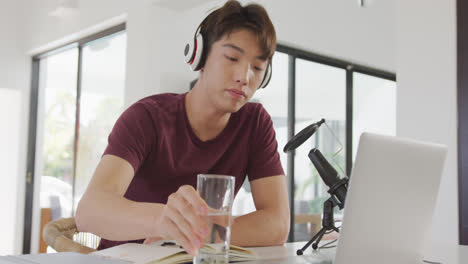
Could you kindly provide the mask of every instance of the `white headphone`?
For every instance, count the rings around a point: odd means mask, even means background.
[[[199,27],[198,27],[194,37],[193,41],[186,44],[184,51],[185,59],[185,61],[190,67],[193,71],[197,71],[201,69],[201,65],[200,61],[203,53],[203,37],[201,33],[200,34],[201,23]]]
[[[193,40],[186,44],[184,51],[185,61],[190,67],[192,71],[196,71],[200,70],[203,66],[204,62],[201,62],[201,60],[203,53],[204,44],[203,37],[201,33],[201,26],[209,16],[209,14],[200,24],[197,29],[193,38]],[[265,88],[271,80],[272,72],[272,66],[271,62],[269,62],[263,79],[259,87],[260,88]]]

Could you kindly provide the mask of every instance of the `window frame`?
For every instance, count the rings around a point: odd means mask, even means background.
[[[465,1],[457,0],[457,119],[458,123],[457,134],[457,150],[458,172],[458,223],[459,245],[468,245],[468,194],[468,170],[466,164],[468,164],[468,141],[466,137],[468,133],[468,77],[466,74],[468,67],[468,55],[466,47],[468,44],[468,18],[466,14],[468,10],[468,3]]]
[[[355,72],[396,82],[396,75],[395,73],[366,66],[326,56],[281,44],[278,44],[276,51],[284,53],[289,56],[288,79],[288,141],[299,131],[295,131],[295,101],[296,85],[295,81],[296,77],[296,59],[300,59],[330,66],[346,70],[346,140],[345,144],[346,174],[351,175],[352,166],[353,122],[353,76]],[[294,222],[295,224],[294,214],[295,210],[294,205],[294,198],[295,194],[294,185],[295,181],[294,172],[294,151],[288,152],[287,167],[289,197],[291,218],[288,242],[294,242]]]

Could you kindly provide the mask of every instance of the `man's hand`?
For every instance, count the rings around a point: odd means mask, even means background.
[[[231,223],[232,226],[233,222],[234,224],[235,218],[228,215],[217,215],[221,211],[210,208],[208,208],[209,214],[208,218],[209,220],[208,224],[209,230],[212,230],[212,224],[216,224],[223,227],[227,227],[229,224],[229,219]],[[151,244],[155,242],[164,239],[161,237],[149,237],[144,240],[143,244]],[[218,231],[216,234],[216,243],[219,243],[223,241],[219,236],[220,234]]]
[[[199,195],[197,191],[192,186],[184,185],[179,188],[177,192],[171,194],[168,198],[167,204],[164,206],[163,211],[157,221],[156,226],[158,236],[145,240],[145,243],[150,243],[160,239],[174,240],[179,244],[191,255],[196,255],[199,248],[203,247],[204,240],[208,235],[208,225],[207,221],[208,207],[204,200]]]

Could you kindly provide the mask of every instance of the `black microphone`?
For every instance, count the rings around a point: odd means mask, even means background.
[[[332,196],[335,202],[339,206],[340,210],[344,208],[346,195],[347,191],[347,185],[348,181],[347,177],[340,179],[337,172],[326,159],[320,151],[316,147],[309,152],[309,158],[317,170],[320,176],[325,183],[330,189],[328,191]]]
[[[302,130],[289,141],[285,146],[283,150],[285,153],[298,147],[311,136],[315,133],[316,129],[320,127],[325,121],[325,119],[321,119],[320,121],[312,124]]]

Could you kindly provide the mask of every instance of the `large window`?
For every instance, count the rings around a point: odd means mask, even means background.
[[[327,193],[328,188],[323,184],[317,171],[308,158],[309,151],[313,148],[317,148],[329,160],[334,159],[335,163],[341,165],[342,170],[336,170],[343,173],[345,166],[345,153],[341,142],[345,142],[346,112],[346,70],[302,59],[296,59],[295,92],[295,104],[294,129],[296,134],[307,126],[324,118],[327,124],[338,138],[334,138],[333,133],[329,133],[323,125],[311,138],[296,149],[294,157],[294,218],[305,217],[310,217],[321,214],[323,202],[330,197]],[[295,241],[302,241],[310,239],[313,227],[305,223],[300,223],[296,221],[294,237]]]
[[[350,175],[360,134],[365,131],[375,132],[383,134],[395,135],[396,117],[396,78],[394,74],[307,52],[279,45],[278,50],[288,56],[288,141],[304,128],[323,119],[327,121],[312,136],[295,150],[288,153],[287,164],[283,164],[287,170],[287,177],[289,184],[291,215],[291,224],[290,241],[303,241],[308,240],[321,228],[321,217],[323,210],[323,202],[329,198],[328,187],[324,183],[316,169],[309,159],[308,154],[311,149],[316,148],[320,151],[335,169],[341,177]],[[335,216],[338,221],[341,217],[340,212],[337,207]],[[283,107],[278,103],[277,108]]]
[[[360,135],[364,131],[390,135],[396,135],[396,89],[395,74],[356,65],[345,61],[337,60],[303,51],[282,46],[279,46],[273,58],[273,73],[271,82],[265,89],[257,91],[251,101],[261,103],[272,118],[276,134],[281,161],[287,177],[291,212],[291,224],[290,241],[307,241],[321,228],[321,217],[323,209],[323,202],[329,198],[328,189],[308,157],[309,151],[314,148],[319,149],[341,177],[350,174]],[[292,136],[311,124],[319,121],[323,118],[327,121],[311,137],[294,151],[284,154],[283,149]],[[246,181],[236,197],[232,211],[236,215],[246,214],[255,210],[248,181]],[[341,217],[341,213],[337,207],[335,217],[338,221]]]
[[[40,60],[40,64],[39,85],[40,93],[38,112],[39,119],[37,132],[38,142],[38,149],[41,153],[41,157],[38,157],[37,170],[42,171],[41,178],[41,183],[40,202],[41,208],[50,208],[51,219],[57,219],[63,217],[71,217],[72,213],[72,189],[74,178],[74,146],[76,113],[77,87],[78,48],[74,48],[46,57]]]
[[[126,48],[126,34],[122,32],[118,34],[96,40],[87,44],[83,48],[83,57],[81,93],[77,152],[76,169],[74,189],[74,210],[76,210],[76,206],[84,192],[102,155],[104,150],[107,145],[107,139],[115,122],[123,111],[124,101],[125,70],[126,60],[125,52]]]
[[[41,234],[32,234],[33,197],[31,193],[33,189],[34,179],[40,179],[40,209],[41,227],[47,222],[60,218],[73,216],[77,205],[94,171],[107,144],[107,138],[115,122],[123,111],[126,56],[126,39],[125,24],[116,27],[37,56],[33,57],[33,83],[31,101],[32,125],[30,129],[29,159],[36,162],[28,162],[28,178],[25,216],[24,253],[30,252],[31,239],[39,239]],[[41,243],[38,251],[45,252],[45,244]]]
[[[350,174],[360,135],[364,131],[395,135],[396,117],[396,89],[395,74],[373,69],[291,48],[280,45],[273,58],[273,73],[271,83],[263,90],[257,91],[251,101],[261,103],[272,117],[282,164],[287,176],[291,213],[291,224],[290,241],[308,241],[320,228],[324,201],[329,198],[328,189],[308,157],[309,150],[318,148],[342,178]],[[292,137],[304,128],[322,119],[327,121],[311,137],[294,151],[285,154],[282,149]],[[234,202],[233,213],[238,216],[255,210],[248,182],[245,182]],[[341,218],[340,211],[336,208],[336,219]]]

